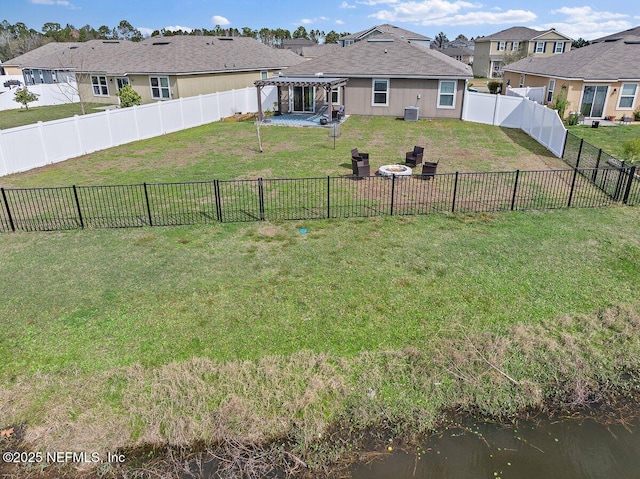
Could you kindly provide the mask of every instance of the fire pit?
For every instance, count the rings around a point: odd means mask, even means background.
[[[412,175],[412,169],[407,166],[396,164],[392,165],[384,165],[379,168],[377,174],[381,176],[386,176],[390,177],[395,175],[396,176],[408,176]]]

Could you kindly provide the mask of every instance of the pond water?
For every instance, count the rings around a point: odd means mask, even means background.
[[[355,465],[352,471],[352,479],[414,479],[499,479],[636,479],[640,478],[640,420],[635,420],[629,424],[603,425],[588,418],[525,422],[509,427],[484,423],[471,423],[461,427],[450,428],[430,437],[419,450],[408,452],[393,449],[390,453],[380,455],[368,464]]]

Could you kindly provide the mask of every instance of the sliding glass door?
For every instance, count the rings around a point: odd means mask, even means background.
[[[602,118],[604,110],[608,86],[604,85],[599,86],[584,86],[582,102],[580,109],[580,113],[586,117],[595,118]]]
[[[293,86],[293,112],[314,113],[314,87],[306,86]]]

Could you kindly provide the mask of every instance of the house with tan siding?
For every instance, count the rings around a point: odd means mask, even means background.
[[[467,81],[473,78],[471,67],[430,48],[390,34],[379,34],[365,40],[360,41],[331,53],[288,68],[280,78],[292,77],[300,85],[300,78],[337,78],[348,79],[345,86],[332,92],[330,102],[323,89],[312,86],[294,86],[288,91],[281,92],[280,104],[285,106],[283,111],[313,111],[318,104],[325,103],[344,105],[346,114],[391,116],[402,117],[406,107],[418,108],[419,118],[460,118]]]
[[[514,58],[530,56],[536,58],[555,56],[571,51],[572,39],[554,29],[540,31],[526,27],[513,27],[490,35],[478,37],[475,40],[473,71],[475,77],[498,78],[503,77],[503,68],[504,64]]]
[[[118,105],[117,90],[128,84],[141,95],[143,103],[167,100],[253,86],[255,80],[271,77],[290,66],[306,60],[289,50],[270,48],[249,37],[173,36],[168,37],[152,37],[136,43],[122,40],[94,40],[86,42],[62,43],[50,43],[6,62],[5,66],[11,71],[23,76],[26,85],[42,83],[60,83],[70,77],[76,78],[81,101]]]
[[[594,40],[587,46],[573,50],[558,57],[536,58],[526,58],[504,67],[505,72],[504,79],[512,85],[546,88],[545,104],[552,104],[560,93],[564,95],[569,103],[565,116],[576,111],[587,119],[593,119],[633,117],[633,113],[640,108],[640,26],[616,34]]]

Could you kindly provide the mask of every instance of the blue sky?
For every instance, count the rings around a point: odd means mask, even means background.
[[[640,25],[640,0],[618,0],[607,2],[591,0],[541,0],[531,1],[495,0],[491,1],[475,0],[162,0],[147,1],[127,0],[2,0],[0,20],[5,19],[12,23],[21,22],[39,31],[45,22],[69,23],[77,27],[89,24],[95,28],[104,25],[114,27],[124,18],[145,34],[160,28],[173,29],[213,28],[217,24],[241,29],[246,26],[253,29],[282,27],[292,31],[301,25],[308,29],[353,33],[381,23],[390,23],[432,37],[443,31],[450,40],[461,34],[471,37],[490,34],[512,26],[525,26],[538,29],[553,28],[573,38],[591,39]]]

